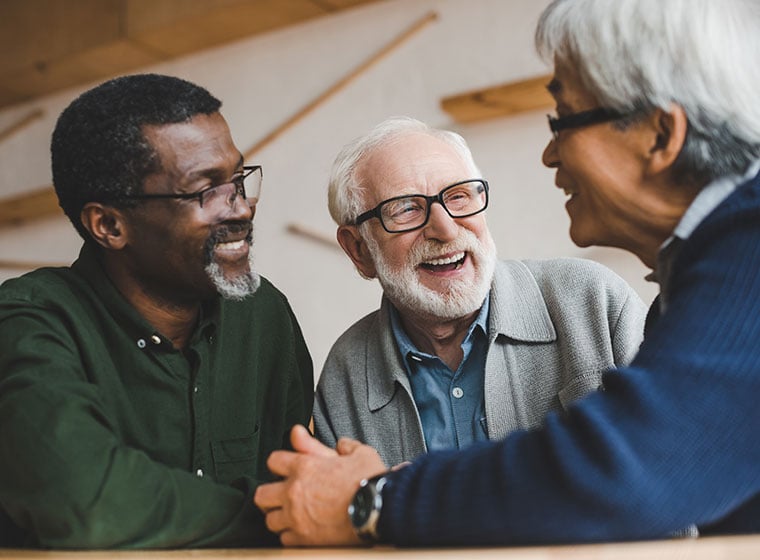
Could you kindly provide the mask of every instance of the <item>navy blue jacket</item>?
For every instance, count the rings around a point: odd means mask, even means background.
[[[683,244],[674,262],[666,313],[654,318],[639,352],[630,366],[605,373],[603,391],[583,398],[562,415],[551,413],[542,429],[516,432],[500,442],[477,444],[461,452],[434,452],[393,474],[385,491],[379,530],[384,539],[403,545],[498,544],[608,541],[661,538],[695,523],[703,534],[760,532],[760,254],[760,176],[740,187],[709,215]]]

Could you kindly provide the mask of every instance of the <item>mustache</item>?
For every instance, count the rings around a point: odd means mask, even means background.
[[[479,243],[477,239],[472,239],[466,233],[452,242],[442,243],[432,240],[424,240],[410,250],[409,262],[416,266],[417,265],[428,260],[436,258],[447,253],[462,252],[475,253],[479,247]]]
[[[232,221],[221,224],[212,230],[204,245],[204,264],[206,266],[212,262],[214,248],[217,244],[225,241],[232,236],[239,236],[240,233],[245,232],[245,241],[250,245],[253,240],[253,230],[251,221]]]

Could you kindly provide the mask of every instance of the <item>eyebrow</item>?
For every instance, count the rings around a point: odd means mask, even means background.
[[[191,182],[201,179],[209,178],[207,179],[225,180],[227,177],[219,168],[206,168],[193,171],[188,176],[188,181]],[[244,158],[241,153],[236,168],[237,169],[242,167],[244,163]]]

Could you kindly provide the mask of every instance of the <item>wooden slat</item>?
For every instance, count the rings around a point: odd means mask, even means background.
[[[7,226],[14,225],[41,218],[64,214],[58,204],[58,200],[53,187],[47,187],[5,199],[0,202],[0,228]]]
[[[404,30],[340,79],[333,83],[329,87],[298,110],[244,153],[244,159],[248,159],[278,138],[293,126],[337,93],[342,90],[370,68],[381,60],[428,25],[437,20],[439,15],[432,10],[420,17]]]
[[[310,228],[304,225],[296,223],[290,223],[286,228],[288,232],[311,240],[334,249],[341,249],[339,244],[334,236],[330,236],[319,231]]]
[[[26,115],[9,126],[0,131],[0,142],[2,142],[14,135],[33,122],[43,116],[44,112],[42,109],[38,108],[30,112]]]
[[[507,116],[527,111],[549,108],[553,105],[553,100],[546,88],[551,76],[541,76],[533,78],[509,83],[498,86],[472,91],[442,99],[441,107],[458,122],[463,123],[475,122],[488,119]]]

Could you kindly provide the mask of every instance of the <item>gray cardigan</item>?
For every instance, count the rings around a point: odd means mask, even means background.
[[[626,364],[634,357],[642,338],[646,308],[632,288],[610,270],[594,262],[578,259],[558,259],[538,261],[501,261],[497,265],[491,291],[488,325],[489,345],[485,370],[485,407],[489,439],[501,439],[514,429],[538,427],[548,411],[564,409],[574,400],[599,387],[602,373],[611,366]],[[317,386],[314,415],[316,437],[333,447],[339,437],[351,437],[374,446],[388,466],[411,460],[426,450],[421,424],[405,369],[390,328],[388,300],[383,298],[380,309],[359,320],[336,341],[328,356]]]

